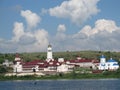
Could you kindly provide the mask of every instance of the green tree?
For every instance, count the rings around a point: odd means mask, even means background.
[[[0,73],[6,73],[7,72],[7,68],[4,66],[0,66]]]

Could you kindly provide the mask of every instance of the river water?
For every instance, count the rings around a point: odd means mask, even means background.
[[[40,80],[36,81],[32,80],[24,81],[0,81],[0,90],[120,90],[120,79],[84,79],[86,80],[82,79],[84,80]]]

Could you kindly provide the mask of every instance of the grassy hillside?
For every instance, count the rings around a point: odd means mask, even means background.
[[[69,52],[71,51],[68,51],[64,52],[53,52],[53,56],[56,61],[58,58],[64,58],[66,60],[76,59],[76,57],[81,56],[79,57],[90,59],[98,59],[99,61],[99,58],[102,54],[106,56],[107,59],[110,59],[111,57],[116,60],[120,61],[120,52],[116,52],[104,51],[75,51]],[[41,60],[45,60],[46,58],[47,53],[45,52],[37,52],[35,53],[20,53],[20,57],[25,61],[30,61],[38,59]],[[1,64],[4,60],[5,59],[9,59],[7,60],[13,61],[15,57],[15,53],[8,53],[6,54],[0,54],[0,62]]]

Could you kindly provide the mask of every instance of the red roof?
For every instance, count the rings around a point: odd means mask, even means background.
[[[100,63],[99,60],[92,60],[93,63]]]
[[[29,62],[24,63],[24,65],[35,65],[40,63],[44,63],[44,61],[38,60],[34,60]]]
[[[41,68],[47,67],[51,66],[49,67],[55,66],[53,67],[58,66],[59,63],[59,65],[61,64],[57,61],[52,61],[48,62],[40,60],[35,60],[33,61],[24,63],[23,66],[25,68],[29,67],[27,68],[34,67],[36,65],[37,65]]]
[[[54,60],[55,61],[50,61],[48,64],[48,66],[55,66],[59,66],[60,64],[58,61]],[[58,65],[58,64],[59,64],[59,65]]]
[[[92,60],[86,59],[82,59],[78,60],[70,60],[70,63],[83,63],[88,62],[92,62]]]

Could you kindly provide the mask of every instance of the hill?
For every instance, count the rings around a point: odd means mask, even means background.
[[[77,56],[78,58],[78,56],[83,58],[90,59],[95,59],[99,60],[99,58],[102,54],[106,56],[107,59],[110,59],[111,57],[116,60],[120,62],[120,52],[116,52],[104,51],[68,51],[64,52],[53,52],[53,56],[56,61],[58,58],[64,58],[65,60],[69,60],[76,59]],[[28,61],[37,60],[35,59],[40,60],[45,60],[46,58],[46,52],[35,52],[33,53],[19,53],[20,57],[25,61]],[[15,57],[15,53],[4,53],[6,54],[0,53],[0,63],[1,63],[6,59],[10,60],[8,61],[13,61]]]

